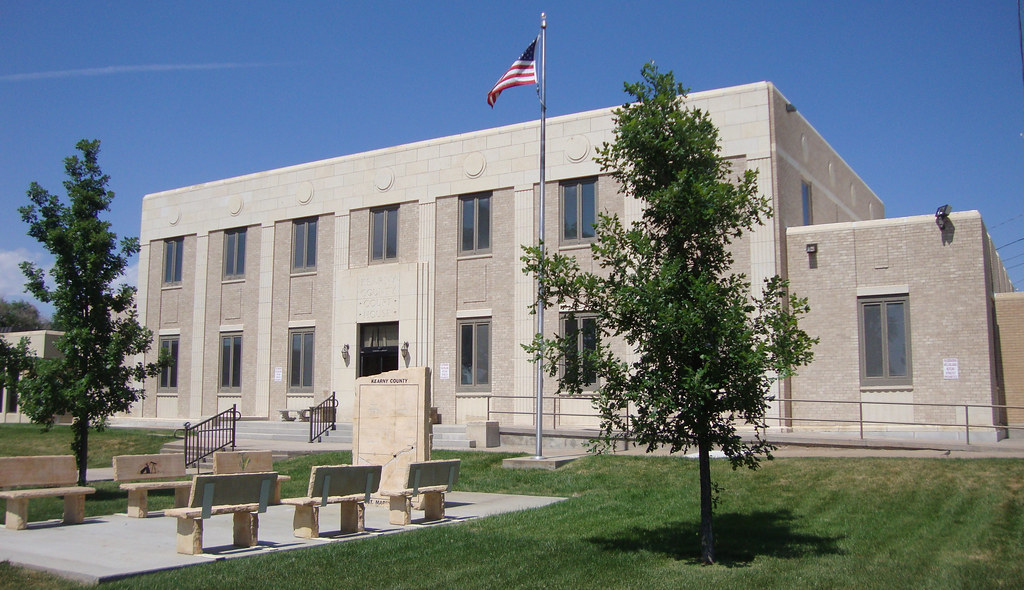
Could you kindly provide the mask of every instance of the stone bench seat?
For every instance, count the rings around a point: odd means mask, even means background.
[[[264,473],[204,474],[194,476],[190,490],[189,499],[186,506],[165,511],[165,515],[175,517],[177,521],[176,547],[178,553],[193,555],[203,553],[203,541],[204,521],[216,515],[233,514],[233,544],[240,547],[254,547],[258,542],[259,513],[265,512],[277,480],[277,472]]]
[[[28,504],[30,499],[48,497],[64,497],[64,510],[62,522],[66,524],[75,524],[83,521],[85,496],[96,492],[95,488],[77,485],[78,472],[73,455],[68,455],[56,456],[0,457],[0,499],[6,500],[6,513],[5,528],[19,530],[27,529],[28,517]]]
[[[189,492],[192,484],[191,480],[172,479],[186,476],[183,454],[150,454],[148,455],[120,455],[113,458],[114,481],[120,483],[120,489],[128,491],[127,516],[135,518],[144,518],[148,516],[148,492],[154,490],[175,489],[174,507],[181,507],[187,505]]]
[[[420,507],[425,513],[424,521],[444,520],[444,494],[451,491],[452,486],[457,482],[460,460],[455,460],[415,462],[410,464],[405,487],[397,489],[381,490],[380,495],[389,498],[389,523],[397,525],[407,525],[411,523],[412,499],[417,496],[421,497]]]
[[[341,505],[341,515],[340,530],[342,534],[349,534],[363,532],[365,519],[365,503],[371,494],[377,491],[380,484],[382,467],[377,465],[368,466],[336,465],[334,466],[314,466],[311,470],[307,496],[281,499],[281,504],[295,506],[293,521],[293,532],[296,537],[305,538],[316,538],[320,536],[319,517],[319,509],[324,506],[336,503]]]

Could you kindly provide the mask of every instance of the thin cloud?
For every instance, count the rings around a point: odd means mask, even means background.
[[[93,68],[0,75],[0,82],[13,82],[52,79],[144,73],[180,71],[201,71],[268,67],[286,65],[282,63],[212,63],[208,64],[158,64],[123,66],[110,66],[98,68]]]

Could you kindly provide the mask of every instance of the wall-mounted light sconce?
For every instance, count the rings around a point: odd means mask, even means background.
[[[346,364],[348,364],[350,359],[350,349],[349,344],[344,344],[341,350],[341,354],[343,359]]]
[[[806,253],[811,254],[812,254],[816,253],[818,249],[816,243],[809,243],[805,245],[805,249]]]
[[[402,344],[401,348],[401,352],[404,359],[408,361],[410,357],[409,346],[409,342],[407,341]]]
[[[944,230],[950,214],[952,210],[951,206],[948,204],[938,207],[935,214],[937,226],[940,230]]]

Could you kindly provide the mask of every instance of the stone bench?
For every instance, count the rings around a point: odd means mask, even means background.
[[[410,464],[405,486],[405,488],[394,490],[382,490],[381,495],[390,499],[389,523],[397,525],[408,525],[411,521],[412,497],[422,496],[421,507],[424,511],[426,522],[444,519],[444,494],[451,491],[458,478],[460,460],[456,460],[415,462]]]
[[[315,466],[311,468],[307,497],[288,498],[280,500],[282,504],[295,506],[293,521],[294,536],[304,538],[316,538],[320,536],[319,517],[319,509],[329,504],[339,503],[341,508],[340,531],[344,534],[364,532],[365,502],[369,500],[370,495],[378,490],[380,484],[382,468],[378,465],[368,466],[336,465],[338,466]]]
[[[233,544],[242,547],[253,547],[258,543],[259,513],[265,512],[278,476],[277,472],[211,475],[206,474],[195,475],[191,484],[189,499],[185,507],[166,510],[165,515],[177,518],[177,552],[190,555],[203,553],[203,541],[204,521],[215,515],[232,514],[234,519],[233,528]]]
[[[253,473],[273,471],[273,463],[272,452],[268,450],[261,450],[257,451],[222,451],[213,453],[213,474]],[[281,503],[281,491],[280,487],[282,482],[290,481],[290,476],[284,475],[279,475],[273,491],[270,503],[276,505]]]
[[[170,480],[187,476],[183,454],[151,454],[149,455],[122,455],[113,457],[113,481],[121,482],[119,488],[128,491],[127,516],[135,518],[145,518],[148,514],[148,492],[152,490],[174,489],[174,507],[182,507],[187,504],[192,483],[190,480]]]
[[[70,455],[53,456],[0,457],[0,499],[6,499],[6,515],[5,528],[19,530],[27,528],[28,518],[28,503],[31,498],[52,497],[63,497],[64,501],[63,524],[81,523],[84,519],[84,508],[85,496],[96,492],[95,488],[80,486],[76,486],[78,473],[74,457]],[[9,488],[31,488],[29,489],[7,489]]]
[[[297,417],[300,421],[307,422],[310,420],[310,409],[306,408],[302,409],[282,409],[278,410],[282,421],[295,421]]]

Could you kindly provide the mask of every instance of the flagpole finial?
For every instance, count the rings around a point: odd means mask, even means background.
[[[546,13],[542,13],[541,16],[541,29],[546,28]]]

